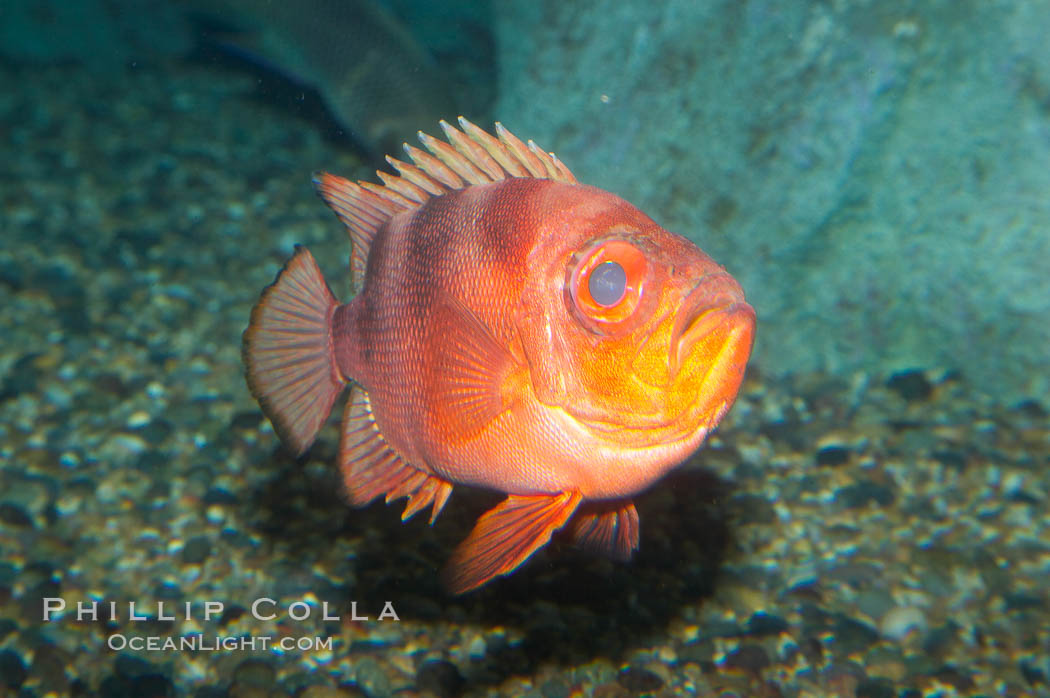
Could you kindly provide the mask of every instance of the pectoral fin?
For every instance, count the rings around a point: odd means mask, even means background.
[[[470,438],[507,409],[514,401],[514,377],[522,366],[513,356],[508,349],[476,315],[460,301],[447,292],[441,292],[433,310],[429,340],[432,367],[429,386],[437,404],[442,405],[441,419],[449,437],[456,440]]]
[[[500,504],[482,516],[466,539],[456,548],[443,574],[446,585],[452,593],[460,594],[478,587],[495,577],[509,573],[520,565],[537,550],[549,542],[552,534],[570,518],[582,499],[578,492],[573,491],[550,495],[510,495]]]

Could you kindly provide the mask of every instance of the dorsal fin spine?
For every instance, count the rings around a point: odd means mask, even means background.
[[[541,149],[531,139],[526,143],[529,150],[542,164],[548,178],[555,179],[558,175],[557,169],[550,155]]]
[[[395,213],[402,209],[411,208],[415,206],[416,203],[406,198],[393,188],[368,182],[359,182],[360,186],[369,192],[384,200],[390,204],[392,209],[389,214]]]
[[[377,175],[383,181],[385,186],[399,193],[407,199],[419,204],[425,202],[430,196],[427,192],[404,178],[382,171],[377,171]]]
[[[521,163],[528,171],[532,177],[542,178],[546,176],[546,170],[538,159],[529,150],[526,145],[510,132],[500,123],[496,121],[496,130],[500,141]]]
[[[463,157],[470,161],[485,174],[490,182],[498,181],[506,178],[506,173],[496,160],[489,155],[483,146],[473,140],[465,134],[449,125],[446,121],[442,120],[440,124],[449,142]],[[466,120],[461,118],[461,123]]]
[[[458,190],[465,186],[464,181],[451,169],[434,156],[406,143],[405,149],[413,163],[432,178],[444,185],[447,190]],[[421,140],[425,142],[423,138],[424,134],[420,132]]]
[[[449,145],[421,132],[420,140],[426,148],[446,166],[469,184],[483,184],[491,180],[468,159],[464,157]]]
[[[528,172],[503,146],[498,140],[482,129],[460,116],[459,122],[467,136],[484,149],[508,175],[515,177],[523,177],[528,176]]]
[[[391,157],[387,155],[387,160],[400,174],[404,178],[408,181],[421,188],[428,193],[435,196],[445,193],[446,189],[438,182],[414,165]]]

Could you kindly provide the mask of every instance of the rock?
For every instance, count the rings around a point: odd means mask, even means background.
[[[82,3],[70,3],[59,0],[43,0],[38,3],[14,2],[5,7],[5,20],[0,25],[0,54],[13,61],[45,64],[79,62],[106,69],[128,64],[147,53],[172,56],[182,55],[192,44],[192,37],[184,16],[174,7],[158,6],[157,11],[145,18],[136,16],[137,6],[133,0],[118,0],[112,3],[99,0],[88,0]]]
[[[495,109],[517,135],[555,152],[582,181],[619,193],[670,229],[690,237],[739,280],[758,313],[760,335],[752,362],[771,374],[819,370],[837,373],[861,369],[887,374],[907,365],[960,368],[975,385],[1006,400],[1050,394],[1045,348],[1050,345],[1050,278],[1043,265],[1049,254],[1050,204],[1050,144],[1038,128],[1045,113],[1050,17],[1038,3],[978,3],[959,13],[951,3],[923,3],[895,13],[879,3],[781,4],[774,8],[723,0],[713,2],[628,0],[492,4],[502,80]],[[1003,66],[1021,62],[1026,78],[1004,79]]]

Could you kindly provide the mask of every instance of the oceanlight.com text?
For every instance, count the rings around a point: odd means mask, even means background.
[[[117,651],[128,649],[136,651],[269,651],[288,652],[333,651],[333,637],[303,636],[299,637],[243,636],[210,636],[202,634],[194,634],[177,637],[147,636],[129,636],[119,633],[108,636],[107,645],[110,650]]]

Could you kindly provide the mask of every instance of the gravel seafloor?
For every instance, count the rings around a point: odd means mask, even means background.
[[[803,376],[771,380],[754,365],[738,403],[713,439],[688,465],[641,497],[642,548],[630,565],[590,558],[556,542],[515,574],[466,597],[450,598],[435,573],[493,496],[458,489],[437,523],[399,521],[400,505],[352,510],[339,498],[333,424],[299,463],[282,451],[243,383],[239,340],[251,306],[298,241],[311,247],[338,296],[346,298],[349,240],[309,186],[313,169],[368,178],[370,169],[291,106],[257,99],[251,75],[175,62],[100,76],[71,67],[0,69],[0,201],[3,207],[0,278],[0,695],[225,696],[597,695],[851,696],[1050,695],[1050,419],[1036,400],[1006,407],[968,388],[965,376],[933,367],[886,376]],[[121,638],[177,638],[202,637],[331,638],[331,649],[151,651],[111,648]],[[70,612],[43,623],[41,598],[117,602],[116,620],[76,621]],[[276,601],[277,618],[258,621],[249,606],[263,596]],[[220,618],[203,619],[206,600],[225,604]],[[301,622],[287,612],[294,601],[314,610]],[[320,604],[327,601],[341,621],[321,621]],[[376,620],[388,600],[401,620]],[[157,619],[159,600],[176,620]],[[130,620],[129,601],[149,620]],[[368,621],[351,620],[350,601]]]

